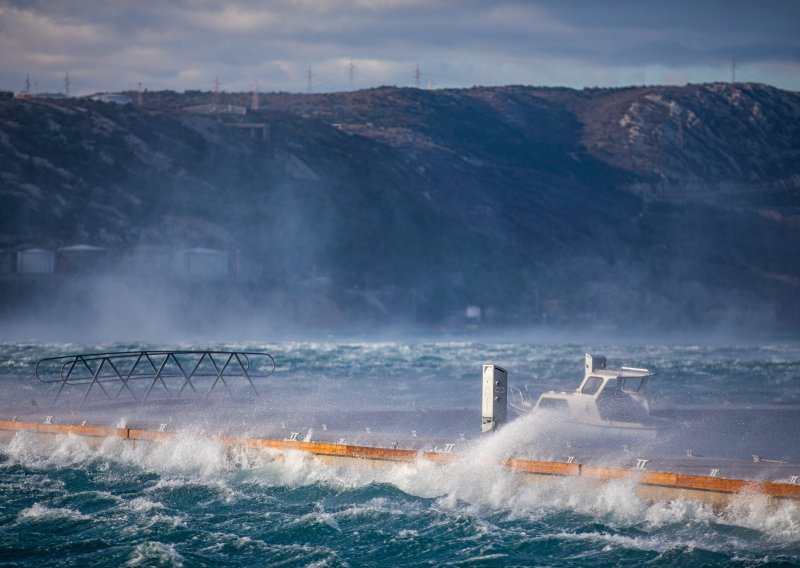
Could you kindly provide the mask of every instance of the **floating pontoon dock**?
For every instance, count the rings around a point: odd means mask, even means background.
[[[153,443],[182,436],[199,441],[214,441],[228,447],[245,447],[276,452],[278,457],[287,452],[305,452],[323,461],[374,468],[400,463],[432,462],[447,467],[469,457],[468,448],[472,441],[464,436],[437,439],[418,436],[416,432],[403,436],[367,431],[330,430],[324,425],[320,428],[264,428],[263,435],[244,436],[226,435],[193,435],[181,430],[181,424],[157,423],[148,418],[136,423],[136,412],[158,387],[175,399],[186,392],[205,401],[219,386],[230,393],[237,379],[257,394],[254,381],[269,375],[274,370],[274,361],[265,353],[197,351],[143,351],[132,353],[111,353],[73,356],[43,360],[37,367],[37,377],[46,382],[60,383],[56,400],[70,387],[79,387],[80,409],[93,389],[111,401],[125,395],[135,401],[127,408],[128,426],[115,427],[98,420],[76,420],[74,409],[59,416],[57,406],[38,418],[30,410],[23,416],[0,416],[0,437],[9,438],[22,431],[45,435],[75,435],[91,440],[110,438],[139,443]],[[531,481],[558,478],[578,478],[598,483],[626,478],[635,481],[637,494],[650,499],[686,498],[721,503],[736,495],[750,494],[785,500],[800,500],[800,465],[754,456],[751,461],[693,456],[690,452],[683,456],[623,455],[612,465],[602,463],[603,455],[586,448],[567,449],[572,455],[543,460],[522,456],[505,459],[501,465]],[[56,370],[55,378],[44,376],[47,367]],[[488,424],[484,413],[484,431]],[[484,401],[491,407],[492,399]]]

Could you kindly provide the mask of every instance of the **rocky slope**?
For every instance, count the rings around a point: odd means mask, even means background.
[[[0,246],[9,251],[26,246],[55,247],[82,242],[123,250],[144,246],[177,247],[206,246],[238,251],[261,303],[266,296],[309,321],[449,321],[469,303],[483,306],[494,321],[521,325],[554,320],[599,326],[610,324],[681,327],[690,324],[797,328],[800,308],[800,95],[760,85],[708,85],[582,90],[513,87],[431,91],[390,88],[322,95],[270,94],[261,96],[261,110],[215,118],[182,112],[184,106],[212,102],[211,93],[146,92],[142,106],[118,106],[89,101],[0,100]],[[271,137],[264,141],[236,123],[268,123]],[[219,104],[249,104],[249,94],[221,94]],[[253,290],[244,294],[240,308],[254,302]]]

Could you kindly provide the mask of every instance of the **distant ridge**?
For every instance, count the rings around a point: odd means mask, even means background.
[[[797,330],[800,316],[800,94],[755,83],[580,90],[515,86],[436,90],[387,87],[331,94],[260,93],[260,108],[243,116],[188,113],[183,108],[215,102],[213,92],[144,92],[141,107],[84,100],[0,100],[0,246],[8,256],[23,247],[55,248],[80,242],[126,251],[142,246],[207,247],[233,251],[251,272],[239,306],[295,304],[293,314],[301,319],[325,312],[325,321],[453,322],[468,304],[482,307],[482,323],[521,325],[552,323],[594,327],[716,325]],[[218,93],[218,104],[249,107],[250,93]],[[237,121],[267,125],[265,131],[230,127]]]

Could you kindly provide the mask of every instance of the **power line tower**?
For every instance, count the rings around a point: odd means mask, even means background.
[[[31,83],[30,79],[29,74],[26,74],[25,86],[24,91],[25,94],[30,94],[31,92]]]
[[[142,106],[143,102],[142,86],[142,82],[140,80],[138,83],[138,91],[137,98],[138,106]]]
[[[415,83],[416,88],[420,88],[421,80],[421,74],[420,69],[418,64],[417,63],[414,75]]]
[[[214,81],[213,82],[214,87],[213,94],[213,100],[214,104],[219,102],[220,84],[220,82],[217,75]]]
[[[312,92],[313,84],[313,77],[312,68],[309,64],[306,75],[307,79],[307,93],[311,93]]]
[[[251,110],[257,111],[259,108],[259,86],[258,79],[254,79],[254,87],[252,95]]]
[[[70,96],[70,81],[69,74],[67,71],[65,74],[63,85],[64,83],[64,93],[67,98]]]
[[[354,90],[355,67],[355,66],[352,59],[350,59],[348,66],[348,72],[349,86],[350,90]]]

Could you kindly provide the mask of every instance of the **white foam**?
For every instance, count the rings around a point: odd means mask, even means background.
[[[681,499],[651,502],[636,497],[637,481],[632,478],[613,480],[603,483],[581,478],[538,478],[535,483],[524,483],[524,477],[498,465],[533,441],[547,439],[558,425],[541,423],[534,418],[523,418],[458,454],[454,462],[444,467],[423,461],[410,465],[404,464],[387,470],[382,478],[408,493],[424,497],[437,497],[436,506],[454,510],[465,509],[468,513],[482,516],[485,509],[492,511],[503,510],[513,517],[540,518],[551,513],[568,510],[588,515],[610,526],[621,527],[636,526],[648,531],[683,529],[701,535],[708,532],[709,523],[736,525],[759,531],[771,540],[789,543],[800,543],[800,508],[796,502],[787,501],[777,504],[762,496],[743,495],[735,497],[729,506],[721,511],[703,503]],[[635,544],[659,550],[660,544],[648,541]],[[712,542],[703,542],[704,546],[711,549],[719,548]]]
[[[325,511],[320,504],[317,504],[316,511],[303,515],[294,520],[292,524],[297,524],[304,525],[309,523],[316,524],[324,524],[332,528],[337,531],[341,532],[341,529],[336,518],[335,514]]]
[[[721,516],[720,522],[727,524],[744,527],[759,531],[775,542],[795,543],[800,542],[800,508],[797,503],[788,500],[778,503],[777,507],[767,497],[756,495],[738,495],[733,498]]]
[[[264,541],[252,538],[248,536],[241,536],[231,533],[213,532],[208,535],[211,539],[217,541],[201,549],[201,552],[208,553],[215,553],[221,551],[227,547],[231,546],[238,550],[244,550],[252,548],[256,548],[262,551],[266,550],[268,546]]]
[[[130,558],[124,565],[134,567],[138,566],[161,565],[169,565],[177,567],[183,566],[183,558],[172,545],[158,542],[149,541],[137,545],[134,550]]]
[[[171,515],[161,511],[164,510],[158,507],[148,511],[146,510],[138,511],[131,509],[140,516],[136,523],[127,523],[121,530],[123,534],[135,537],[140,534],[144,528],[157,527],[157,531],[165,527],[169,530],[181,528],[187,528],[189,523],[187,517],[180,515]]]
[[[148,512],[159,509],[164,509],[164,505],[159,502],[153,501],[144,497],[138,497],[126,502],[126,507],[133,511],[140,512]]]
[[[757,531],[772,543],[800,543],[800,508],[794,501],[772,502],[763,497],[742,495],[734,498],[728,507],[719,511],[706,504],[681,499],[651,503],[635,497],[636,480],[621,479],[599,484],[591,480],[578,478],[538,478],[536,483],[526,483],[525,477],[499,465],[507,458],[549,439],[561,426],[532,415],[513,422],[495,434],[476,441],[454,456],[453,464],[439,465],[423,460],[388,465],[377,469],[358,467],[362,462],[327,464],[315,456],[295,451],[282,452],[244,447],[227,447],[214,440],[193,438],[189,433],[153,442],[131,442],[110,438],[93,445],[74,435],[43,436],[19,431],[7,444],[5,451],[11,462],[42,470],[78,465],[100,459],[94,466],[102,471],[104,462],[120,463],[158,474],[158,480],[143,489],[147,494],[125,505],[135,512],[161,511],[162,506],[155,497],[161,491],[195,484],[211,489],[219,498],[234,502],[241,497],[240,484],[295,487],[318,484],[345,489],[386,482],[411,495],[435,499],[434,507],[482,518],[499,511],[513,518],[539,518],[566,510],[584,514],[612,527],[639,527],[649,532],[689,530],[701,535],[712,523],[742,527]],[[413,504],[378,499],[334,514],[315,512],[313,522],[325,523],[338,530],[338,520],[346,516],[385,512],[405,514]],[[179,525],[186,520],[161,514],[152,521]],[[703,543],[713,549],[713,543]]]
[[[57,519],[84,520],[89,520],[88,516],[82,514],[77,510],[69,508],[52,508],[40,503],[36,503],[30,507],[22,510],[18,515],[17,521],[28,519],[40,520]]]
[[[32,432],[17,431],[7,444],[5,451],[12,463],[19,463],[34,469],[49,469],[55,467],[62,467],[85,462],[91,454],[89,448],[84,439],[73,435],[62,435],[47,438]]]
[[[591,532],[563,532],[539,535],[531,540],[547,540],[552,539],[582,541],[589,541],[595,543],[602,544],[604,552],[617,548],[661,552],[679,547],[695,548],[694,542],[686,541],[677,543],[672,539],[650,536],[642,536],[632,537],[609,532],[589,531]]]

